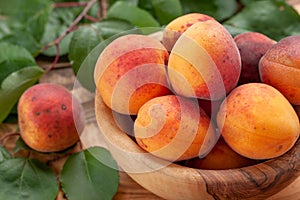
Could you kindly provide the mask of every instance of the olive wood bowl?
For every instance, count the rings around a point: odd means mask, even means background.
[[[298,140],[294,147],[288,152],[282,156],[262,162],[258,164],[242,168],[223,170],[205,170],[186,167],[181,165],[168,162],[151,155],[140,148],[130,136],[118,125],[117,121],[124,116],[120,116],[114,112],[104,104],[100,95],[96,91],[95,100],[95,105],[96,119],[101,133],[104,137],[107,144],[108,148],[122,170],[123,170],[134,180],[140,185],[151,192],[165,199],[196,199],[200,200],[213,199],[265,199],[275,194],[293,182],[299,176],[300,164],[300,141]]]

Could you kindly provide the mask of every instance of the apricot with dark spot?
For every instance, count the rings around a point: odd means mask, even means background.
[[[54,152],[61,151],[70,147],[76,143],[79,139],[79,134],[83,131],[84,125],[84,115],[82,106],[76,98],[64,87],[56,84],[42,83],[44,84],[38,84],[31,87],[24,92],[21,97],[18,104],[18,118],[21,136],[25,143],[34,150],[42,152]]]

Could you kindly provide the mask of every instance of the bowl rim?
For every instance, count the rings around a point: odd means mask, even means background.
[[[97,123],[101,133],[103,135],[108,148],[119,165],[127,174],[139,184],[151,192],[164,198],[171,199],[177,199],[180,194],[185,195],[185,199],[191,199],[198,198],[202,195],[204,199],[214,198],[221,199],[233,198],[234,199],[239,198],[245,199],[254,198],[266,198],[271,196],[282,190],[296,179],[300,174],[300,141],[299,137],[295,144],[288,152],[281,156],[267,160],[257,164],[240,168],[219,170],[197,169],[184,166],[175,163],[171,163],[167,166],[159,169],[142,173],[134,173],[134,167],[144,166],[153,168],[151,161],[165,164],[165,161],[153,155],[148,154],[141,148],[124,132],[114,123],[113,111],[105,105],[99,92],[95,91],[95,111]],[[170,187],[178,184],[177,191],[170,191],[161,185],[158,187],[153,182],[159,180]],[[133,156],[128,154],[129,150],[138,156]],[[176,175],[180,182],[171,179]],[[192,188],[191,185],[196,185],[197,187]],[[183,190],[193,191],[188,193]],[[133,167],[133,172],[129,169]],[[190,197],[188,195],[194,192]],[[138,166],[133,166],[134,163]]]

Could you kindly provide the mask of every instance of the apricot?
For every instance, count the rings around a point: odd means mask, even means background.
[[[19,99],[18,108],[18,119],[21,137],[28,146],[37,151],[44,152],[55,152],[64,150],[74,145],[79,139],[79,134],[83,131],[85,122],[83,109],[79,101],[64,87],[56,84],[45,83],[41,83],[33,86],[26,90]]]
[[[113,110],[123,114],[130,114],[135,115],[143,104],[154,97],[165,95],[170,93],[168,86],[165,68],[169,54],[163,45],[157,40],[148,36],[133,34],[129,34],[116,39],[107,46],[100,55],[95,66],[94,78],[97,89],[101,95],[105,104]]]
[[[255,32],[246,32],[236,35],[234,38],[240,53],[242,64],[241,73],[240,78],[238,84],[239,85],[252,82],[261,82],[259,74],[258,65],[261,58],[276,42],[265,35],[261,33]]]
[[[211,150],[217,139],[214,126],[210,121],[209,117],[206,114],[198,105],[197,100],[193,100],[173,95],[169,95],[165,96],[157,97],[150,100],[141,107],[134,123],[134,131],[137,144],[143,149],[158,157],[171,161],[186,160],[197,156],[207,154],[207,152]]]
[[[223,137],[227,144],[236,152],[246,157],[253,159],[267,159],[277,157],[285,153],[292,148],[299,136],[300,130],[299,120],[295,111],[289,102],[278,90],[271,86],[263,83],[249,83],[236,87],[223,102],[217,115],[217,123]]]
[[[300,105],[300,35],[296,35],[292,36],[289,36],[280,40],[277,44],[272,47],[261,59],[259,65],[259,71],[262,82],[266,83],[273,86],[281,92],[292,104],[296,105]]]
[[[186,31],[189,27],[198,22],[201,21],[211,20],[215,18],[212,17],[201,13],[189,13],[176,18],[172,21],[168,23],[164,30],[163,35],[162,42],[166,48],[169,52],[171,51],[175,43],[182,33]]]
[[[170,54],[168,65],[168,74],[171,86],[177,94],[187,97],[196,97],[202,99],[213,100],[217,100],[222,98],[237,85],[241,70],[241,60],[238,48],[232,37],[226,29],[218,22],[214,20],[206,20],[208,21],[198,22],[190,27],[179,37]]]
[[[209,169],[213,170],[228,169],[239,168],[256,164],[259,162],[256,160],[250,159],[243,156],[237,153],[230,148],[221,136],[218,141],[215,145],[213,149],[204,157],[203,158],[199,157],[194,158],[186,161],[185,164],[186,166],[199,169]]]

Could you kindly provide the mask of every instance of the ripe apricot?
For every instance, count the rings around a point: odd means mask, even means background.
[[[205,21],[196,23],[187,29],[178,39],[170,54],[168,65],[168,74],[171,86],[177,94],[187,97],[196,97],[201,99],[216,100],[223,98],[230,91],[236,86],[241,72],[241,60],[239,52],[235,42],[229,33],[220,23],[215,20],[207,20]]]
[[[21,137],[28,146],[37,151],[44,152],[55,152],[64,150],[73,145],[79,140],[79,134],[83,131],[84,125],[84,114],[82,106],[76,98],[64,87],[56,84],[42,83],[33,86],[26,90],[19,99],[18,108],[18,119]]]
[[[211,20],[215,18],[212,17],[201,13],[189,13],[178,17],[169,23],[167,25],[164,30],[162,42],[166,48],[169,52],[171,51],[175,43],[182,33],[186,31],[189,27],[198,22],[201,21]]]
[[[188,160],[185,163],[186,166],[199,169],[212,169],[210,170],[228,169],[239,168],[259,163],[258,162],[257,160],[250,159],[243,156],[237,153],[230,148],[221,136],[218,141],[215,145],[213,149],[204,157],[203,158],[199,157]]]
[[[262,82],[266,83],[273,86],[281,92],[292,104],[296,105],[300,105],[300,35],[294,35],[282,39],[269,50],[261,59],[259,65],[259,69],[260,75]]]
[[[118,38],[109,44],[100,55],[95,66],[94,78],[97,89],[101,95],[105,104],[113,110],[123,114],[136,114],[141,106],[150,99],[159,96],[165,95],[170,93],[168,86],[165,69],[169,54],[163,45],[157,40],[148,36],[134,34],[130,34]]]
[[[292,148],[299,136],[300,130],[300,124],[296,113],[292,106],[289,102],[278,90],[273,87],[263,83],[247,83],[249,84],[244,84],[234,89],[223,102],[217,115],[217,123],[223,137],[229,146],[238,153],[246,157],[254,159],[267,159],[277,157],[283,154]]]
[[[141,107],[134,124],[134,132],[138,145],[145,150],[161,158],[171,161],[175,161],[188,159],[205,154],[212,148],[215,143],[217,137],[215,132],[214,125],[210,122],[210,118],[206,114],[198,105],[197,101],[173,95],[166,95],[168,96],[157,97],[150,100]]]
[[[261,33],[255,32],[247,32],[236,35],[234,38],[235,41],[239,50],[241,57],[242,64],[241,73],[238,84],[239,85],[252,82],[261,82],[259,74],[258,65],[261,58],[276,42],[265,35]]]

